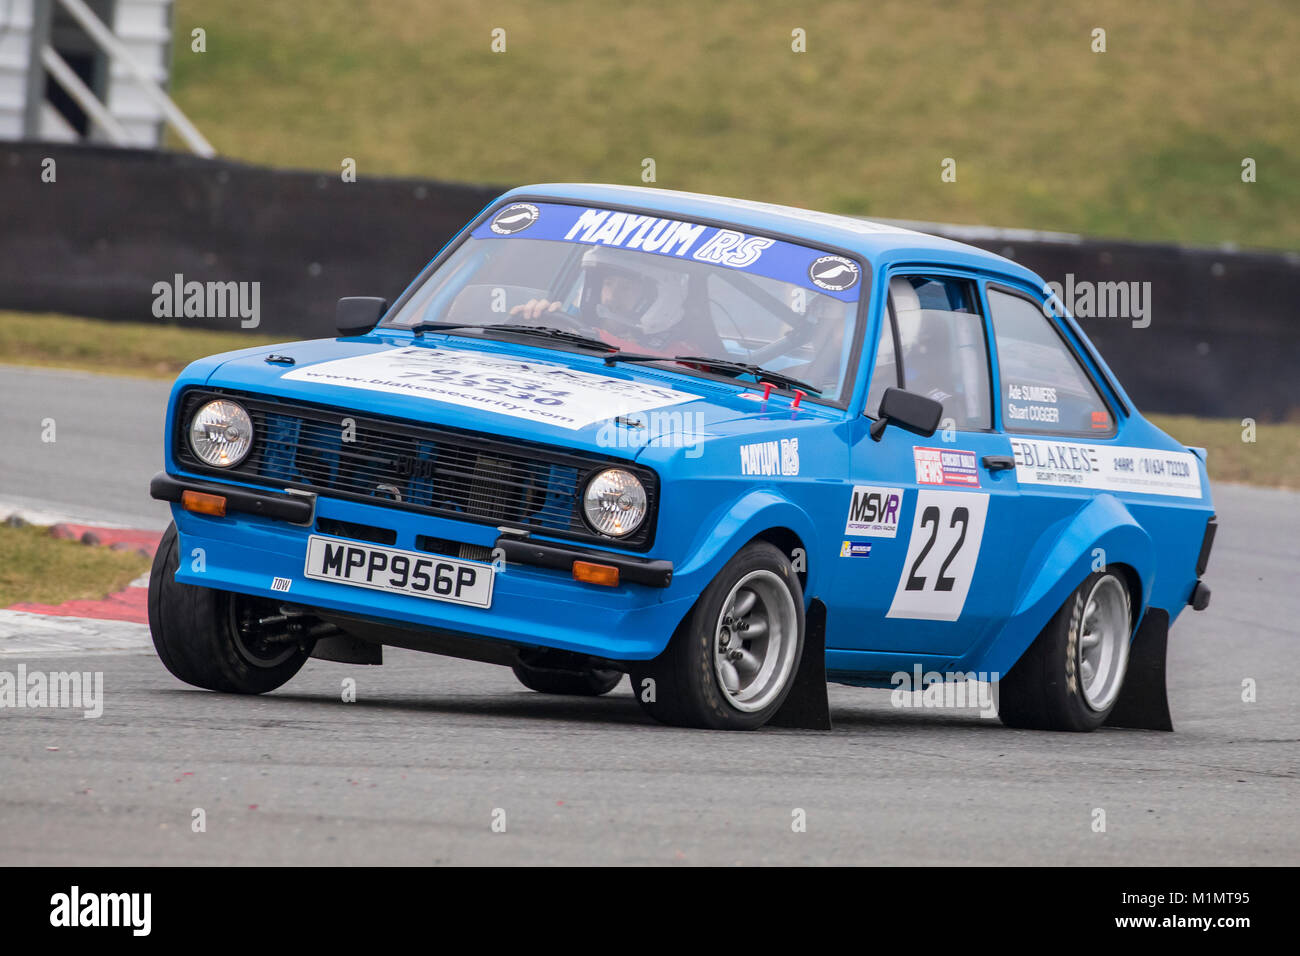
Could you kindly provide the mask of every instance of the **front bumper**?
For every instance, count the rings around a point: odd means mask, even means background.
[[[672,563],[497,532],[493,527],[398,511],[378,505],[284,493],[160,474],[151,481],[151,495],[170,502],[181,541],[177,582],[245,593],[455,635],[485,638],[525,646],[549,647],[614,660],[646,660],[658,655],[697,597],[673,578]],[[304,573],[307,539],[321,521],[387,528],[396,533],[390,547],[415,551],[426,540],[452,541],[493,551],[505,560],[495,576],[492,607],[484,609],[307,578]],[[587,584],[572,579],[572,561],[600,561],[620,568],[620,583],[616,588]],[[226,516],[218,517],[189,512],[179,503],[186,490],[226,497]]]
[[[281,520],[300,525],[311,525],[315,515],[315,494],[277,493],[189,479],[177,479],[161,471],[150,482],[150,495],[155,499],[181,504],[185,491],[191,491],[225,498],[228,511]]]

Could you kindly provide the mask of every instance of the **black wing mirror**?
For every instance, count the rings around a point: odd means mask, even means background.
[[[940,424],[943,407],[942,403],[931,398],[891,386],[883,394],[877,418],[870,427],[870,437],[878,442],[887,428],[891,423],[923,437],[932,436]]]
[[[389,307],[386,299],[374,297],[346,297],[338,300],[336,308],[336,327],[340,336],[354,336],[363,335],[371,331]]]

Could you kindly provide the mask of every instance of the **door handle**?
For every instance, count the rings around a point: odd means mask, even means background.
[[[990,471],[994,472],[1014,468],[1016,463],[1013,456],[999,455],[987,455],[982,458],[982,465]]]

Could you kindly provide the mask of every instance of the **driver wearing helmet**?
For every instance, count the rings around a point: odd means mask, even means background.
[[[593,247],[584,253],[582,260],[583,283],[577,316],[611,345],[631,351],[646,350],[670,355],[714,352],[719,344],[695,333],[693,327],[708,322],[687,322],[688,276],[679,268],[662,267],[651,261],[652,256],[615,252],[603,247]],[[533,299],[510,310],[510,314],[534,321],[564,308],[560,300]]]

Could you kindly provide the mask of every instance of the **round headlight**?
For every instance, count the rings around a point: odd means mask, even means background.
[[[583,500],[585,516],[590,526],[597,532],[614,537],[624,537],[636,531],[645,519],[648,508],[648,499],[644,488],[636,476],[622,469],[612,468],[598,473],[587,484]]]
[[[189,430],[189,441],[194,453],[206,464],[217,467],[232,467],[240,463],[248,454],[252,446],[253,430],[251,419],[243,407],[234,402],[226,400],[216,400],[203,405],[192,419]]]

